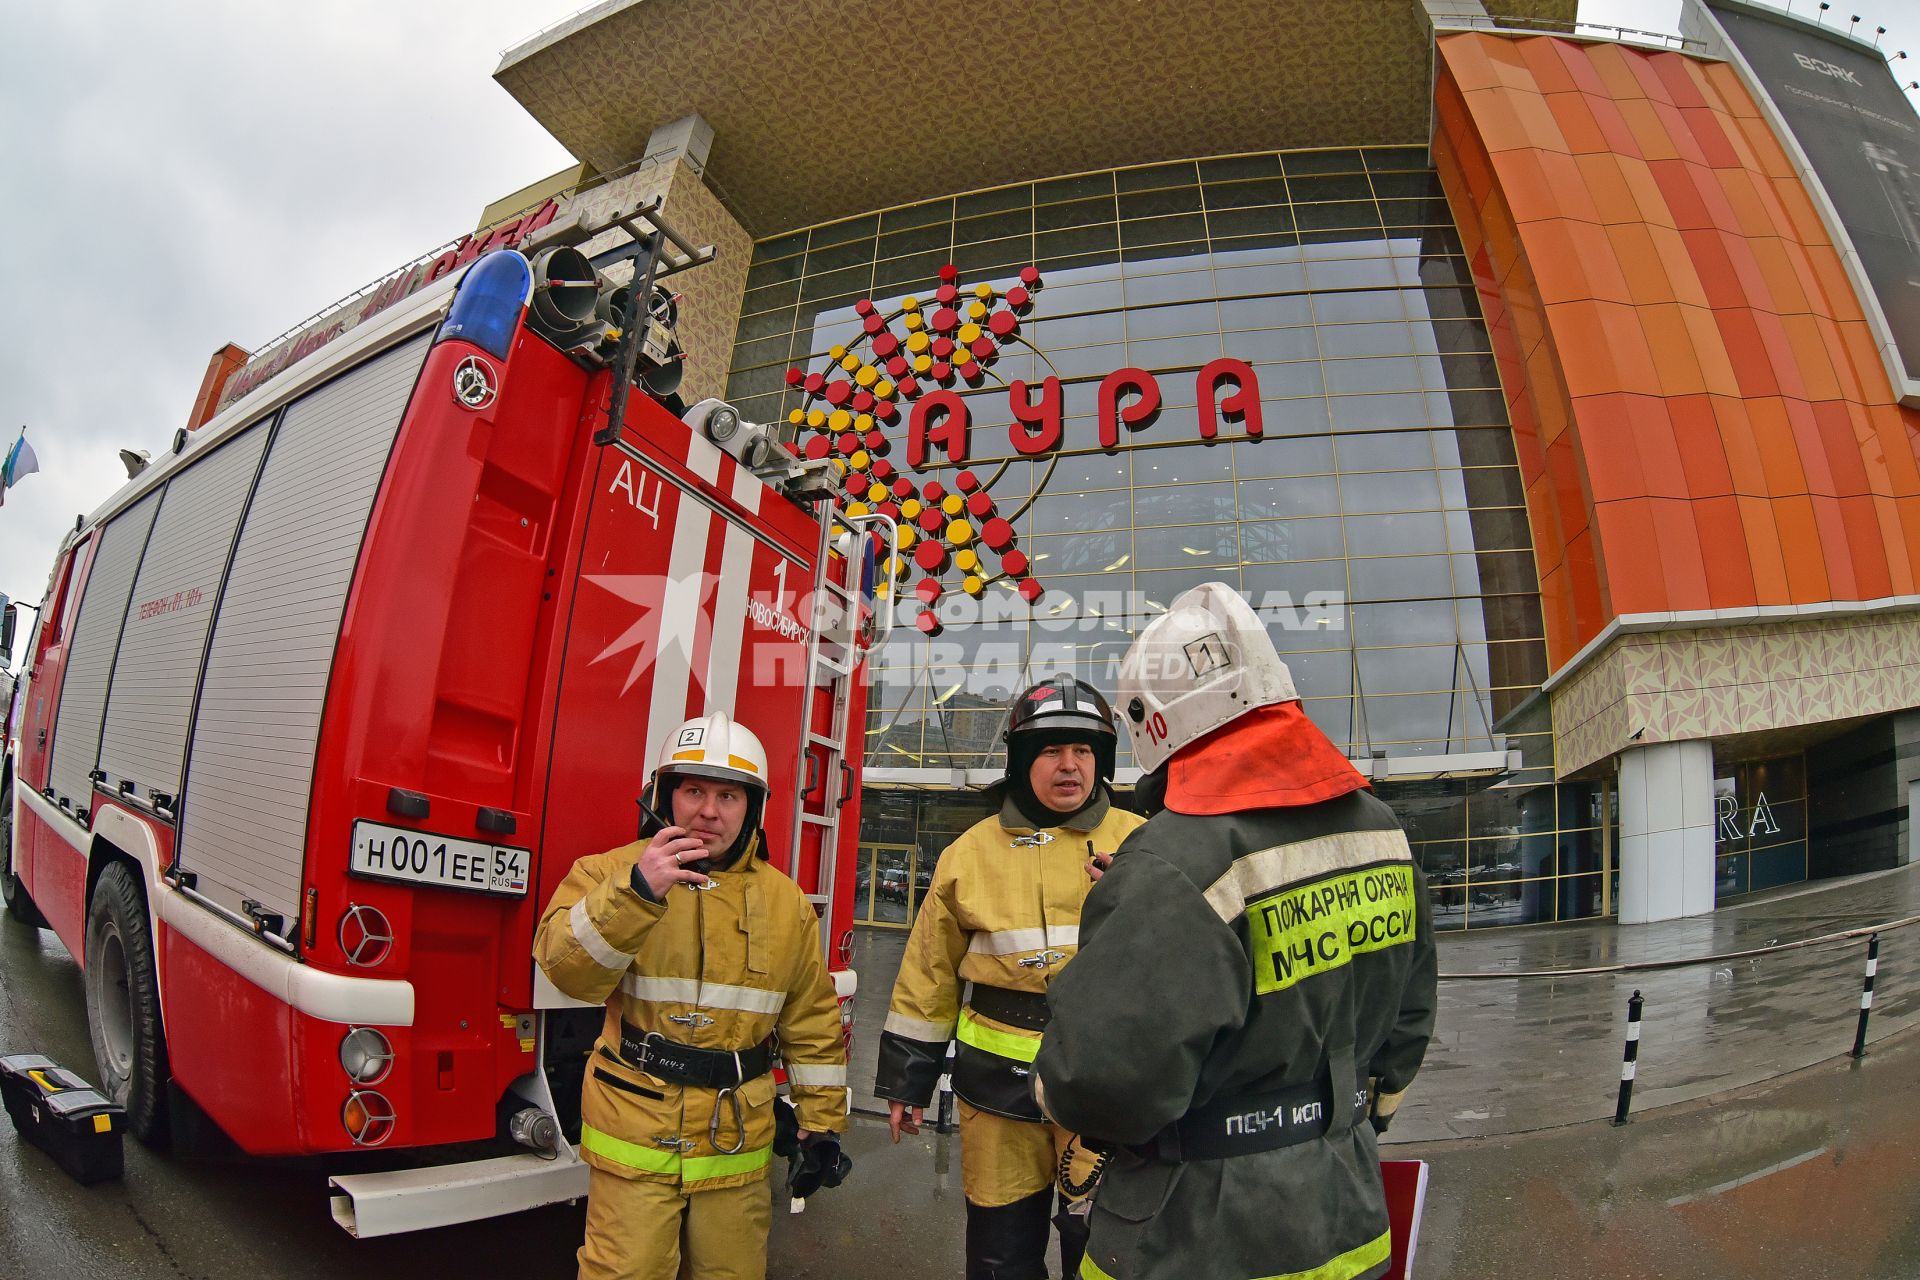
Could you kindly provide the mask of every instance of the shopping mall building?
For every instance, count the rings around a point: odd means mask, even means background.
[[[582,163],[489,209],[489,221],[562,189],[641,181],[682,229],[721,252],[683,286],[688,399],[721,394],[759,421],[788,421],[849,466],[843,501],[888,508],[918,539],[895,566],[901,625],[874,664],[863,807],[863,917],[906,921],[940,848],[984,812],[1007,697],[1030,680],[1068,670],[1109,691],[1128,639],[1179,591],[1208,579],[1234,584],[1262,611],[1314,718],[1400,813],[1449,927],[1699,914],[1756,889],[1906,863],[1920,710],[1920,123],[1872,44],[1734,0],[1688,0],[1681,39],[1574,28],[1574,0],[1214,0],[1203,5],[1100,0],[947,6],[610,0],[506,53],[495,78]]]

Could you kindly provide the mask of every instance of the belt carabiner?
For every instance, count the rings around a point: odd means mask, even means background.
[[[735,1155],[744,1150],[746,1141],[743,1107],[739,1097],[738,1086],[722,1088],[717,1092],[709,1125],[709,1143],[717,1153],[723,1155]],[[722,1146],[719,1136],[721,1127],[721,1109],[723,1102],[731,1105],[732,1116],[736,1137],[732,1146]]]

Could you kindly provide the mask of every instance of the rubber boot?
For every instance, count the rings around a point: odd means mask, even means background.
[[[1048,1188],[1005,1206],[983,1207],[968,1201],[966,1239],[966,1280],[1050,1280],[1045,1260],[1048,1242],[1053,1189]]]
[[[1062,1196],[1059,1210],[1052,1218],[1059,1234],[1059,1250],[1063,1280],[1073,1280],[1077,1277],[1090,1234],[1090,1218],[1085,1215],[1069,1212],[1069,1202]]]

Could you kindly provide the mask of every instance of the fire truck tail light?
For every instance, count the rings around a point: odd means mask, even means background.
[[[533,293],[533,270],[525,257],[513,250],[499,250],[486,254],[474,263],[462,280],[437,340],[456,338],[468,341],[504,360],[524,309]]]
[[[354,1027],[343,1037],[339,1051],[339,1060],[348,1077],[357,1085],[370,1085],[383,1080],[389,1073],[393,1065],[394,1051],[390,1041],[378,1030],[368,1027]]]
[[[380,1145],[390,1138],[395,1127],[395,1114],[392,1105],[384,1095],[372,1090],[354,1090],[343,1105],[341,1116],[343,1125],[355,1145],[372,1147]]]
[[[347,961],[358,967],[373,967],[385,960],[392,950],[395,937],[393,927],[385,915],[373,906],[350,903],[338,925],[338,940]]]

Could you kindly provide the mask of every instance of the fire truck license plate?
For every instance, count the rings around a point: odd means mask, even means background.
[[[482,843],[361,821],[354,823],[350,872],[361,876],[513,896],[526,895],[531,856],[528,850]]]

